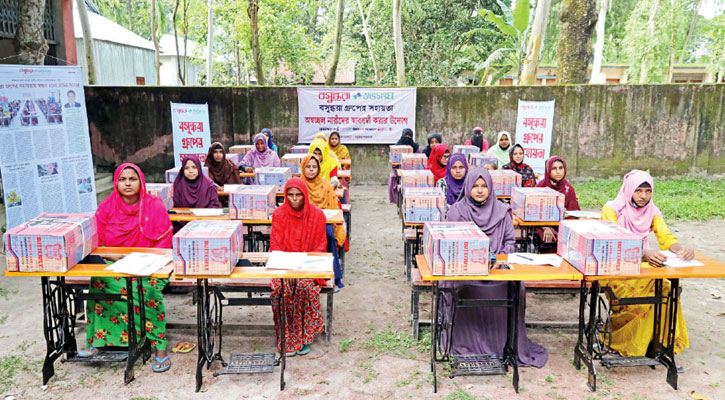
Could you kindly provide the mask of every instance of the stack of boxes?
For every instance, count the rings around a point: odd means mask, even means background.
[[[167,184],[159,183],[146,183],[146,192],[149,194],[160,198],[164,204],[167,210],[173,209],[173,184],[165,183]]]
[[[405,222],[410,223],[420,223],[432,221],[443,221],[445,214],[445,194],[441,188],[433,187],[410,187],[404,189],[404,198],[403,202],[405,213]]]
[[[469,155],[477,154],[481,153],[481,151],[477,146],[469,145],[454,145],[453,148],[453,153],[461,153],[466,155],[467,159],[471,156]]]
[[[427,164],[427,158],[425,154],[421,153],[404,153],[400,154],[401,158],[401,164],[400,168],[403,170],[422,170],[426,168]]]
[[[487,164],[492,163],[498,167],[498,160],[496,157],[490,156],[484,153],[479,153],[475,154],[471,154],[468,156],[469,168],[483,167]]]
[[[308,145],[296,145],[291,148],[289,153],[294,154],[308,154],[310,146]]]
[[[433,175],[431,171],[427,170],[400,170],[400,184],[403,188],[418,187],[433,187],[435,183]]]
[[[166,183],[171,184],[174,182],[180,171],[180,168],[171,168],[173,169],[168,169],[165,171],[165,175]],[[205,176],[209,177],[208,171],[208,167],[202,167],[202,172]]]
[[[29,272],[66,272],[94,250],[98,245],[98,241],[96,219],[94,214],[58,214],[44,213],[33,219],[9,230],[5,233],[4,238],[8,271]]]
[[[185,225],[173,238],[173,255],[174,273],[181,275],[230,275],[240,257],[243,249],[243,234],[241,221],[222,221],[194,220]]]
[[[558,236],[557,253],[585,275],[639,275],[644,241],[636,235],[612,222],[603,220],[564,220],[559,224]]]
[[[261,167],[255,169],[254,173],[255,175],[255,183],[258,185],[268,185],[275,186],[277,191],[281,191],[286,183],[291,177],[291,169],[284,167]]]
[[[496,196],[511,196],[513,187],[521,187],[522,183],[522,176],[517,172],[510,170],[498,170],[490,172]]]
[[[265,220],[270,219],[275,207],[275,196],[277,191],[275,186],[271,186],[249,185],[250,186],[239,186],[229,193],[229,213],[230,219],[246,219]]]
[[[243,156],[242,157],[248,153],[251,152],[253,146],[251,145],[236,145],[230,147],[228,153],[235,154],[240,154]]]
[[[513,187],[512,190],[511,206],[514,214],[524,221],[559,221],[563,219],[565,208],[565,196],[557,191],[550,188],[535,187],[531,188]]]
[[[491,240],[472,222],[427,222],[424,226],[423,242],[424,246],[424,255],[432,274],[446,276],[479,275],[488,275],[490,259],[489,249]]]
[[[301,175],[301,164],[304,158],[308,154],[295,154],[289,153],[281,157],[280,161],[281,167],[286,167],[291,169],[292,175]]]
[[[413,153],[413,148],[408,145],[390,145],[389,148],[389,162],[400,163],[401,161],[401,155],[408,153]]]

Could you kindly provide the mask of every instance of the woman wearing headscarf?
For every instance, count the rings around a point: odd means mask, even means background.
[[[339,162],[334,153],[330,152],[328,144],[326,140],[320,138],[316,138],[311,143],[308,152],[317,156],[317,158],[320,163],[320,177],[330,182],[334,189],[335,189],[341,185],[337,176],[337,172],[340,168]]]
[[[341,144],[341,140],[340,135],[337,131],[332,131],[328,138],[328,144],[330,149],[336,156],[337,160],[349,160],[351,157],[349,151],[345,145]]]
[[[202,174],[200,159],[195,155],[186,155],[182,161],[182,169],[172,185],[173,201],[174,207],[183,208],[220,208],[221,204],[219,200],[217,188],[211,179]],[[187,222],[173,222],[175,233],[184,226]]]
[[[276,153],[278,152],[278,149],[276,145],[273,141],[273,136],[271,130],[268,128],[264,128],[259,132],[263,134],[264,134],[267,139],[267,147]]]
[[[512,141],[511,137],[509,133],[505,131],[500,131],[498,135],[495,145],[494,145],[488,149],[487,154],[496,157],[498,160],[498,165],[501,166],[509,162],[509,152],[511,145]]]
[[[450,156],[450,150],[448,146],[444,144],[439,144],[434,147],[428,160],[428,163],[426,169],[431,171],[434,177],[434,182],[438,182],[438,180],[444,177],[446,173],[447,164]]]
[[[301,178],[290,178],[284,188],[285,198],[284,203],[274,211],[272,222],[272,230],[270,238],[270,251],[301,252],[325,252],[327,245],[325,229],[326,219],[324,213],[310,201],[307,186]],[[285,325],[286,357],[308,354],[312,343],[316,335],[325,331],[319,296],[321,288],[315,280],[301,279],[285,280],[284,293],[281,293],[281,279],[273,279],[271,285],[273,298],[283,295],[286,315]],[[280,335],[280,323],[276,306],[273,306],[275,327],[278,339]],[[278,341],[278,351],[283,351]]]
[[[455,153],[449,157],[447,164],[445,177],[438,180],[435,186],[442,188],[446,196],[446,208],[454,203],[458,200],[459,196],[463,189],[464,180],[468,170],[468,165],[466,155],[462,153]]]
[[[536,187],[550,188],[557,191],[565,196],[565,203],[564,201],[565,210],[574,211],[580,210],[580,208],[574,188],[566,179],[567,165],[564,159],[558,156],[552,156],[545,162],[545,174],[542,180],[536,184]],[[552,243],[557,241],[557,228],[545,227],[542,229],[537,229],[537,233],[543,242]]]
[[[204,164],[208,169],[209,173],[209,177],[213,180],[215,184],[222,186],[226,184],[239,184],[241,183],[238,169],[234,163],[226,158],[227,153],[225,147],[219,142],[214,142],[210,147]]]
[[[112,194],[101,202],[96,212],[98,246],[172,248],[172,225],[162,200],[146,193],[146,184],[144,175],[138,166],[130,163],[124,163],[117,168],[114,174],[114,186]],[[136,331],[145,330],[151,346],[155,351],[155,360],[152,367],[155,372],[163,372],[169,369],[171,364],[166,351],[167,345],[166,334],[165,306],[161,290],[169,283],[167,279],[147,278],[133,278],[133,302],[135,307],[139,307],[139,300],[136,294],[138,283],[142,285],[144,292],[144,304],[146,320],[142,328],[139,318],[134,318]],[[86,355],[101,353],[105,347],[128,347],[128,323],[127,306],[121,302],[113,302],[90,300],[86,304],[86,313],[88,320],[86,335],[89,351],[80,353]],[[117,294],[126,292],[126,284],[124,279],[91,277],[89,293],[94,294],[104,293]]]
[[[414,139],[414,135],[413,131],[409,128],[404,128],[401,136],[395,145],[410,145],[413,149],[413,153],[418,153],[419,149],[419,145]]]
[[[659,250],[649,248],[647,237],[653,231],[659,243],[660,250],[669,250],[687,260],[694,259],[694,251],[690,248],[682,246],[668,228],[660,211],[653,201],[654,180],[646,171],[634,170],[624,176],[622,186],[616,198],[603,206],[601,218],[613,222],[644,239],[644,248],[642,260],[654,267],[662,267],[666,258]],[[611,315],[612,332],[611,349],[625,356],[644,356],[652,340],[658,340],[666,346],[666,338],[654,338],[654,307],[649,305],[612,306]],[[603,282],[606,286],[610,287],[616,297],[621,298],[655,296],[655,280],[643,279],[635,280],[614,280]],[[689,347],[689,341],[680,301],[677,311],[677,321],[675,343],[675,353],[680,353],[684,348]],[[671,281],[664,280],[663,295],[667,295],[671,289]],[[667,332],[665,325],[667,318],[662,318],[661,332]]]
[[[322,209],[326,209],[341,210],[341,204],[336,195],[330,183],[319,176],[320,170],[320,164],[318,159],[314,155],[308,154],[303,160],[301,164],[302,178],[306,183],[311,203]],[[328,241],[328,252],[334,253],[335,261],[335,285],[340,288],[344,287],[341,281],[342,277],[342,271],[339,262],[338,248],[344,248],[346,244],[346,231],[344,226],[340,224],[336,224],[332,226],[326,226],[328,237],[335,246],[330,246],[330,241]]]
[[[522,176],[522,187],[532,187],[536,186],[536,175],[531,167],[524,163],[524,149],[519,143],[510,148],[509,162],[502,167],[502,169],[507,170],[512,170],[518,173]]]
[[[503,359],[507,335],[507,326],[508,314],[506,308],[494,307],[482,307],[453,309],[453,297],[460,299],[506,299],[508,295],[508,281],[441,281],[440,287],[450,288],[451,293],[446,293],[442,298],[440,312],[444,326],[448,327],[442,331],[440,342],[442,348],[450,348],[451,354],[493,354]],[[469,171],[465,179],[463,195],[448,211],[446,220],[454,222],[467,221],[473,222],[490,238],[490,253],[495,254],[507,254],[515,251],[515,241],[511,213],[508,206],[496,199],[490,174],[482,166]],[[548,354],[544,348],[527,338],[525,323],[525,288],[520,284],[520,307],[518,315],[518,347],[519,365],[541,367],[547,362]],[[453,317],[455,311],[455,325]]]
[[[487,140],[483,137],[483,133],[482,128],[478,127],[474,127],[472,131],[472,137],[464,142],[464,145],[473,145],[478,147],[481,152],[486,152],[489,148]]]
[[[255,135],[253,141],[254,146],[250,152],[246,154],[242,161],[242,164],[250,166],[244,172],[254,172],[254,169],[262,167],[280,167],[280,159],[276,152],[275,152],[268,147],[266,135],[260,133]]]
[[[432,150],[437,144],[441,144],[442,142],[442,138],[440,134],[436,133],[432,133],[428,135],[427,140],[428,145],[423,149],[423,153],[426,154],[426,157],[430,158],[432,151]]]

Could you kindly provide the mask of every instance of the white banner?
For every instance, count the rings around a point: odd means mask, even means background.
[[[94,212],[97,207],[95,181],[83,86],[83,75],[81,67],[13,65],[2,65],[0,69],[0,169],[2,175],[4,200],[8,229],[27,221],[44,212],[67,213]]]
[[[527,101],[519,100],[518,107],[515,142],[523,146],[524,150],[525,163],[532,167],[536,174],[543,176],[545,169],[545,162],[550,156],[550,151],[554,118],[555,101]]]
[[[298,88],[299,134],[297,143],[310,143],[316,133],[336,131],[340,133],[342,144],[371,144],[375,143],[392,144],[397,142],[405,128],[410,128],[415,131],[416,88]]]
[[[210,130],[208,110],[208,104],[193,104],[175,103],[171,102],[171,117],[174,147],[174,151],[175,167],[180,167],[182,159],[185,155],[194,154],[198,156],[203,164],[207,155],[208,149],[211,145]]]

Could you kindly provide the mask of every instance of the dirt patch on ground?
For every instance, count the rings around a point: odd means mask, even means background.
[[[166,399],[190,398],[207,399],[245,398],[318,398],[332,396],[339,398],[455,398],[500,399],[517,397],[512,390],[510,376],[440,378],[438,395],[432,395],[426,337],[420,342],[412,340],[410,323],[410,289],[403,273],[403,251],[400,221],[393,206],[387,202],[387,188],[383,186],[353,186],[352,248],[347,258],[345,287],[335,298],[332,344],[326,345],[320,336],[308,356],[289,358],[287,369],[287,389],[280,393],[278,369],[272,374],[212,376],[212,372],[222,370],[218,362],[205,374],[203,392],[194,395],[194,378],[197,352],[172,356],[173,366],[169,373],[154,374],[149,365],[137,364],[136,378],[129,386],[122,383],[122,365],[56,364],[56,375],[45,389],[41,388],[40,368],[45,349],[42,333],[42,309],[39,280],[35,279],[0,277],[0,395],[13,394],[16,398],[87,399],[114,397],[124,399],[136,397]],[[711,399],[725,398],[725,348],[722,333],[725,327],[725,280],[719,279],[684,280],[683,306],[692,346],[676,359],[687,370],[680,377],[680,389],[676,391],[666,384],[664,368],[599,369],[599,392],[593,393],[586,388],[586,372],[575,370],[572,364],[576,332],[572,330],[529,330],[529,336],[547,348],[550,354],[548,364],[541,369],[525,368],[521,370],[521,399],[686,399],[693,390]],[[275,342],[270,308],[259,307],[254,309],[224,309],[224,323],[231,325],[225,332],[223,353],[273,350]],[[725,246],[720,238],[725,235],[725,221],[715,221],[671,224],[672,230],[682,241],[715,258],[725,260]],[[577,317],[578,299],[568,295],[528,294],[527,320],[574,321]],[[167,332],[171,345],[181,339],[196,342],[196,309],[189,295],[167,295],[168,320],[188,327]],[[82,347],[85,332],[80,328],[77,333]],[[439,365],[439,378],[444,369]],[[256,325],[252,329],[241,325]]]

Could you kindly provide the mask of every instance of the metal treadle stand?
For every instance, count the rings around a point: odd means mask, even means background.
[[[677,312],[680,294],[679,279],[671,279],[671,290],[667,295],[663,295],[664,279],[656,279],[654,296],[644,297],[616,298],[610,288],[601,286],[599,280],[591,280],[591,288],[587,288],[587,280],[582,281],[580,296],[578,341],[575,347],[574,366],[580,370],[582,362],[588,369],[588,386],[591,391],[596,391],[596,368],[594,363],[597,359],[605,368],[620,367],[649,366],[654,369],[656,365],[664,365],[667,369],[667,383],[677,390],[678,374],[674,354],[677,320]],[[610,346],[611,342],[612,328],[610,319],[612,307],[629,305],[654,305],[654,325],[653,338],[649,345],[646,356],[624,357],[613,351]],[[585,310],[588,303],[589,309],[589,320],[585,323]],[[661,330],[663,318],[666,325],[664,332]],[[609,297],[608,305],[602,291]]]

